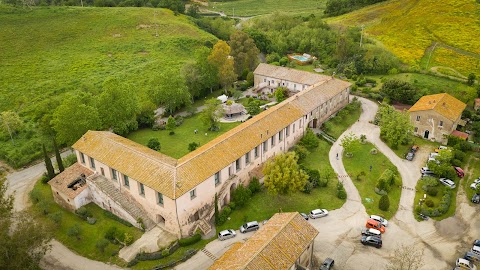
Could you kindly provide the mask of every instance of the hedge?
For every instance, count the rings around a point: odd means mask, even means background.
[[[201,240],[201,235],[197,233],[191,237],[179,239],[179,245],[182,247],[188,246],[196,243]]]
[[[160,265],[154,267],[153,270],[157,270],[174,267],[175,266],[181,262],[185,262],[186,261],[190,258],[197,253],[197,250],[187,250],[181,258],[177,260],[168,262],[168,263]]]

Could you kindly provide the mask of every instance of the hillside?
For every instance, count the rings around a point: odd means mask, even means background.
[[[105,79],[111,76],[118,78],[120,83],[129,82],[135,91],[130,94],[139,96],[140,100],[145,100],[146,92],[156,77],[167,69],[178,71],[186,61],[193,59],[195,50],[207,43],[213,44],[217,41],[215,37],[201,30],[185,16],[174,16],[173,12],[165,9],[141,8],[92,8],[70,7],[37,7],[32,10],[0,6],[0,112],[10,110],[18,113],[26,124],[24,130],[15,139],[15,145],[6,137],[0,140],[0,159],[8,160],[10,164],[19,165],[41,156],[41,138],[36,127],[40,119],[47,113],[51,113],[60,103],[67,93],[77,90],[98,94]]]
[[[325,8],[326,0],[294,0],[296,1],[288,0],[235,0],[233,1],[223,1],[219,2],[211,1],[206,8],[211,11],[218,12],[222,11],[226,14],[230,16],[234,14],[236,16],[254,16],[258,15],[271,14],[275,12],[282,12],[290,14],[309,14],[322,15]]]
[[[378,4],[335,18],[329,19],[328,23],[339,26],[365,25],[365,33],[381,42],[386,47],[399,57],[403,61],[417,68],[429,70],[433,67],[448,67],[446,68],[434,68],[434,71],[456,76],[456,70],[465,76],[472,72],[480,75],[480,40],[477,36],[480,32],[480,5],[474,0],[446,0],[442,1],[430,0],[393,0]]]

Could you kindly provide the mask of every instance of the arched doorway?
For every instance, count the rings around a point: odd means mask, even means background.
[[[424,134],[424,138],[427,139],[429,138],[429,130],[425,130]]]
[[[229,191],[229,192],[224,198],[224,205],[227,205],[230,201],[231,196],[232,192],[236,189],[236,184],[234,183],[230,186]]]
[[[162,215],[158,214],[156,216],[156,222],[161,225],[165,225],[165,219]]]

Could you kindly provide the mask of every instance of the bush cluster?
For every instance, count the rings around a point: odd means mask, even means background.
[[[336,194],[339,199],[343,199],[342,200],[347,198],[347,194],[345,189],[343,185],[343,183],[339,182],[337,184],[337,194]]]
[[[179,241],[176,241],[168,247],[163,250],[155,252],[150,253],[140,252],[142,253],[137,253],[136,257],[127,264],[127,267],[131,267],[135,265],[140,261],[158,260],[169,256],[175,252],[180,246],[178,242]]]
[[[380,190],[385,190],[383,191],[389,192],[394,184],[395,182],[395,175],[393,171],[389,169],[385,169],[384,171],[377,181],[376,187]]]
[[[170,268],[175,266],[181,262],[185,262],[186,261],[197,253],[197,250],[187,250],[181,258],[177,260],[168,262],[169,263],[159,265],[154,267],[153,270],[158,270],[163,269]]]
[[[452,194],[450,190],[446,189],[445,189],[441,200],[437,207],[433,208],[433,202],[432,203],[428,202],[427,204],[427,199],[424,204],[420,207],[416,207],[415,210],[418,213],[416,214],[420,213],[428,216],[435,217],[441,216],[447,212],[450,206],[451,202],[451,198]]]
[[[179,239],[179,245],[182,247],[188,246],[196,243],[201,240],[201,235],[198,233],[196,233],[196,234],[190,237],[186,238]]]

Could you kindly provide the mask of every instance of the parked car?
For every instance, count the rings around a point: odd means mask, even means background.
[[[314,209],[316,210],[312,210],[309,215],[310,218],[314,219],[327,216],[328,215],[328,211],[325,209]]]
[[[410,152],[414,152],[414,153],[418,151],[419,147],[418,145],[413,145],[410,150]]]
[[[458,177],[462,178],[463,176],[464,178],[464,173],[463,169],[459,168],[461,167],[453,166],[454,169]]]
[[[480,255],[480,246],[474,245],[470,251],[478,255]]]
[[[434,172],[427,167],[422,167],[420,171],[422,174],[423,175],[434,175]]]
[[[474,181],[470,186],[471,189],[476,190],[477,186],[480,185],[480,182],[475,183]]]
[[[300,214],[305,220],[309,220],[309,219],[308,215],[304,213],[300,213]]]
[[[218,239],[222,241],[228,239],[235,237],[236,235],[235,231],[231,229],[226,229],[228,230],[224,230],[218,233]]]
[[[419,217],[422,218],[423,220],[427,220],[430,218],[428,216],[421,213],[420,212]]]
[[[382,246],[382,240],[379,238],[372,236],[362,236],[361,241],[362,244],[364,245],[368,245],[373,246],[377,248],[381,248]]]
[[[380,216],[376,215],[370,215],[370,219],[372,219],[380,222],[383,226],[387,227],[388,225],[388,220],[387,220]]]
[[[259,225],[257,221],[254,221],[246,223],[241,226],[240,227],[240,232],[243,233],[249,232],[251,231],[255,231],[259,229]]]
[[[429,154],[429,158],[435,158],[440,154],[433,152]]]
[[[379,230],[371,228],[366,228],[362,229],[362,230],[361,234],[367,236],[375,236],[379,238],[381,238],[381,232]]]
[[[446,178],[440,178],[439,181],[444,185],[450,188],[450,189],[454,189],[456,187],[455,183],[451,180]]]
[[[476,254],[472,252],[466,252],[464,256],[464,259],[468,260],[476,264],[476,263],[480,262],[480,255]]]
[[[334,260],[331,258],[326,258],[320,267],[320,270],[329,270],[333,268],[334,264]]]
[[[436,163],[436,164],[440,164],[440,161],[436,160],[434,157],[430,157],[429,159],[428,157],[427,164],[432,161]]]
[[[458,258],[456,261],[456,266],[462,268],[466,269],[475,270],[477,269],[475,265],[470,261],[462,258]]]
[[[366,228],[372,228],[378,230],[382,233],[385,233],[385,226],[384,226],[378,221],[372,219],[368,219],[366,223]]]
[[[415,155],[415,153],[413,152],[409,152],[409,154],[408,152],[405,158],[407,159],[405,160],[412,161]]]
[[[441,150],[448,149],[448,147],[446,146],[440,145],[442,146],[440,146],[433,151],[436,153],[437,153]]]
[[[480,239],[476,239],[475,241],[474,239],[473,246],[479,246],[480,248]]]
[[[471,202],[472,200],[472,203],[480,204],[480,194],[474,194],[472,197]]]

